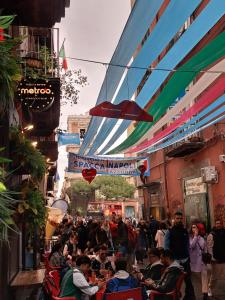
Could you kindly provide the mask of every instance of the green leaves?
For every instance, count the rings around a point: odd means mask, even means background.
[[[14,19],[15,17],[15,15],[11,15],[9,16],[0,16],[0,27],[4,29],[7,29],[10,25]]]
[[[23,168],[27,173],[28,174],[30,174],[35,181],[41,180],[45,173],[46,169],[46,165],[44,157],[40,152],[39,150],[33,147],[30,140],[29,140],[16,128],[11,127],[10,132],[10,148],[13,168],[17,168],[19,169]]]
[[[97,176],[94,181],[90,184],[83,180],[78,180],[73,183],[71,187],[72,192],[81,193],[89,193],[94,190],[98,192],[98,196],[103,198],[110,199],[128,198],[132,198],[135,190],[135,186],[128,183],[124,177],[120,176]]]
[[[21,41],[20,39],[12,39],[8,38],[0,42],[0,114],[2,114],[9,110],[10,105],[13,103],[13,98],[17,83],[21,78],[22,72],[21,74],[20,62],[16,55],[14,50],[18,46]],[[5,24],[2,26],[7,26],[11,19],[6,17],[0,17],[0,28],[1,26],[1,18],[3,18],[2,21]]]

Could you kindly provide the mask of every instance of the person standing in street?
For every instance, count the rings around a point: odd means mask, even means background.
[[[167,231],[166,223],[164,222],[160,222],[159,227],[159,228],[156,233],[155,240],[156,244],[156,248],[163,248],[164,246],[165,235]]]
[[[127,226],[123,221],[121,216],[118,216],[118,235],[117,239],[118,249],[120,253],[124,256],[127,254],[128,242],[128,230]]]
[[[214,294],[214,289],[216,288],[215,284],[217,280],[217,290],[224,289],[225,281],[225,271],[224,273],[225,267],[225,229],[222,224],[221,220],[215,220],[215,225],[210,234],[208,235],[207,240],[207,247],[208,253],[210,253],[212,257],[212,271],[209,289],[208,295],[211,296]],[[220,286],[218,285],[220,282]]]
[[[183,221],[183,216],[182,212],[179,211],[175,213],[174,220],[174,226],[166,232],[165,238],[165,242],[164,246],[165,250],[170,250],[173,254],[174,258],[184,269],[184,270],[187,274],[185,278],[185,295],[183,299],[184,300],[194,300],[196,299],[194,290],[191,279],[190,261],[189,252],[189,235],[187,230],[184,226]]]
[[[191,229],[189,240],[190,240],[190,264],[192,275],[191,275],[193,280],[197,283],[197,289],[202,290],[203,298],[203,300],[207,300],[208,298],[208,287],[207,264],[204,263],[202,259],[202,254],[206,252],[206,243],[205,239],[201,236],[199,231],[198,224],[192,224]]]

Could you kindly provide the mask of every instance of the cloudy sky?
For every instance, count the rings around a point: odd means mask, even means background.
[[[60,47],[65,37],[65,48],[66,56],[100,61],[109,62],[113,54],[129,15],[130,11],[130,0],[70,0],[70,7],[66,9],[66,15],[57,26],[60,30]],[[102,65],[89,63],[68,59],[68,65],[69,69],[81,69],[83,74],[87,76],[89,85],[81,89],[80,98],[77,105],[71,106],[63,106],[61,110],[60,129],[67,129],[67,116],[75,114],[83,114],[88,111],[91,107],[95,106],[100,88],[104,79],[106,67]],[[63,181],[65,167],[67,166],[67,154],[64,147],[59,147],[58,172],[60,177],[59,190],[61,189]]]
[[[121,34],[130,12],[130,0],[70,0],[70,7],[66,9],[66,15],[56,27],[60,27],[60,46],[65,38],[65,46],[66,56],[100,61],[109,62],[112,56]],[[82,70],[83,74],[87,76],[89,85],[81,90],[79,103],[71,108],[70,106],[62,108],[61,128],[65,128],[67,115],[70,114],[82,114],[86,112],[95,105],[99,91],[105,75],[106,67],[102,65],[89,63],[68,59],[68,66],[72,69],[80,68]]]

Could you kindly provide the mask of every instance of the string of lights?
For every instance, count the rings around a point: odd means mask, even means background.
[[[193,70],[186,70],[172,69],[164,68],[150,67],[132,66],[128,66],[120,64],[114,64],[112,63],[95,60],[86,59],[74,57],[68,57],[68,56],[65,58],[72,60],[80,61],[89,63],[100,64],[106,66],[110,66],[123,68],[128,69],[137,69],[149,71],[158,71],[173,72],[190,73],[206,73],[223,74],[225,73],[225,69],[224,71],[214,70],[215,71],[209,70],[197,70],[199,69]]]

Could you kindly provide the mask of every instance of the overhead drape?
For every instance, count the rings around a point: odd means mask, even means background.
[[[169,4],[162,16],[160,18],[155,27],[139,52],[132,63],[130,67],[139,67],[148,68],[168,44],[199,4],[201,2],[198,0],[191,0],[186,3],[185,8],[181,1],[172,0]],[[146,72],[146,69],[138,69],[130,68],[127,72],[126,76],[115,98],[114,103],[116,104],[132,96],[135,92],[142,79]],[[110,119],[106,119],[104,122],[104,125],[100,130],[96,137],[93,145],[88,154],[94,154],[99,147],[104,141],[115,125],[117,121]],[[127,94],[129,89],[129,95]]]
[[[161,6],[164,0],[136,0],[133,8],[124,29],[113,55],[107,70],[106,75],[101,88],[96,104],[100,104],[102,102],[107,100],[111,101],[116,90],[123,75],[125,68],[112,66],[113,64],[124,65],[126,66],[129,62],[134,52],[140,43],[148,29],[154,18],[157,12]],[[80,149],[79,153],[83,154],[85,150],[86,150],[97,131],[101,123],[102,118],[93,117],[89,125],[83,142]],[[106,100],[106,93],[108,98]]]
[[[154,136],[156,132],[166,125],[178,114],[189,106],[193,100],[194,99],[195,99],[209,87],[221,74],[225,69],[225,59],[224,59],[218,63],[208,70],[209,72],[202,75],[200,79],[193,85],[189,87],[188,91],[176,104],[147,132],[142,137],[136,144],[141,143],[144,141],[149,140]]]
[[[114,154],[120,152],[129,147],[139,140],[159,119],[166,111],[168,107],[172,104],[179,95],[190,83],[196,76],[199,72],[207,67],[225,54],[225,32],[224,32],[218,36],[195,55],[186,63],[178,69],[178,71],[173,75],[164,88],[162,92],[147,112],[153,116],[154,120],[151,124],[139,123],[135,129],[127,139],[120,145],[109,153]],[[184,72],[187,70],[191,70],[194,72]]]
[[[151,146],[155,145],[157,143],[161,142],[165,139],[169,138],[169,134],[172,132],[189,119],[194,115],[195,115],[210,104],[216,99],[223,94],[224,94],[225,80],[225,75],[222,75],[220,79],[208,89],[207,89],[198,101],[193,105],[175,121],[169,126],[164,130],[159,133],[149,140],[145,142],[144,142],[137,146],[129,150],[129,153],[143,151]]]
[[[213,122],[213,120],[217,120],[218,116],[220,119],[225,113],[225,95],[223,95],[213,103],[210,105],[195,117],[193,118],[188,122],[172,134],[172,138],[168,139],[169,140],[159,145],[151,147],[147,152],[150,153],[154,152],[173,144],[186,138],[194,133],[195,133],[207,127],[207,124]],[[213,112],[209,114],[212,110],[214,110]],[[215,110],[213,109],[218,108]]]
[[[223,15],[225,10],[225,2],[216,1],[216,0],[214,1],[210,1],[209,3],[197,18],[180,38],[174,46],[161,61],[157,66],[158,69],[162,68],[167,69],[173,69],[186,55],[201,39],[216,23]],[[155,94],[170,72],[157,70],[152,72],[142,89],[136,100],[141,107],[147,104],[149,100]],[[131,146],[135,141],[132,136],[127,138],[127,140],[117,147],[110,153],[116,153],[121,152]],[[122,130],[126,127],[123,122],[114,134],[118,137],[122,134]],[[111,146],[111,142],[109,142],[109,146]],[[135,130],[135,134],[136,136],[136,128]],[[138,140],[140,137],[138,135]]]

